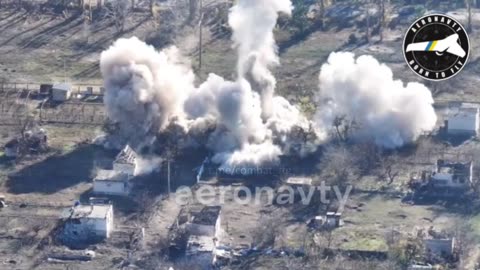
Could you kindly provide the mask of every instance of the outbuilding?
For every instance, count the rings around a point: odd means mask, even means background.
[[[64,225],[64,235],[69,239],[82,240],[86,241],[107,238],[110,236],[114,226],[113,215],[113,206],[110,204],[90,204],[88,205],[76,205],[67,211],[66,218]]]
[[[130,190],[130,184],[129,179],[130,181],[131,176],[125,173],[121,172],[117,172],[113,170],[99,170],[96,176],[93,181],[93,192],[98,194],[115,195],[128,195]]]
[[[467,135],[474,136],[478,135],[480,119],[480,108],[479,104],[453,102],[449,104],[448,113],[448,119],[446,123],[447,131],[448,135]]]
[[[51,99],[56,102],[62,102],[66,101],[71,98],[72,87],[70,84],[66,83],[57,83],[59,84],[54,84],[51,90]]]

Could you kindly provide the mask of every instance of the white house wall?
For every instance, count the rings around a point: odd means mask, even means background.
[[[451,116],[448,121],[448,132],[451,133],[459,133],[464,132],[477,134],[479,127],[479,116],[478,112],[476,113],[461,113],[457,115]]]
[[[124,195],[128,193],[128,184],[127,187],[126,187],[124,182],[106,181],[94,181],[93,188],[93,192],[96,193],[108,194],[117,195]]]

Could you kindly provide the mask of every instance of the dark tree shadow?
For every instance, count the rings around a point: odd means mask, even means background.
[[[92,169],[94,168],[96,160],[109,155],[110,154],[98,146],[90,145],[81,145],[73,151],[63,155],[55,155],[39,162],[26,167],[10,175],[6,183],[9,192],[14,194],[37,193],[52,194],[69,187],[73,186],[82,182],[90,181]]]

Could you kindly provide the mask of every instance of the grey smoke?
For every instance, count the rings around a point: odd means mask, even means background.
[[[374,139],[380,146],[397,147],[414,140],[423,132],[431,130],[436,121],[431,94],[424,85],[413,83],[404,86],[402,82],[394,80],[390,69],[369,56],[362,56],[355,60],[352,53],[333,53],[321,68],[318,98],[318,110],[313,121],[309,121],[298,108],[282,97],[275,95],[276,80],[270,69],[280,64],[273,32],[279,13],[291,14],[292,6],[290,0],[241,0],[230,10],[229,23],[233,31],[233,41],[238,54],[237,79],[230,81],[211,73],[206,80],[196,88],[194,84],[195,77],[187,61],[175,47],[157,51],[136,38],[119,39],[101,55],[100,65],[106,88],[105,103],[109,118],[120,125],[120,134],[137,150],[145,146],[163,147],[165,141],[174,140],[180,148],[196,146],[206,147],[214,153],[212,160],[224,167],[255,166],[277,163],[281,155],[305,155],[314,151],[321,142],[327,139],[335,116],[347,115],[361,125],[355,136],[361,139]],[[144,158],[145,168],[150,168],[162,159]]]
[[[182,63],[178,50],[174,47],[158,52],[152,47],[134,37],[129,39],[119,39],[107,50],[101,53],[100,66],[106,90],[104,101],[109,118],[120,125],[121,132],[133,147],[138,148],[146,141],[145,137],[152,137],[165,128],[174,117],[183,117],[183,104],[193,87],[194,73]]]

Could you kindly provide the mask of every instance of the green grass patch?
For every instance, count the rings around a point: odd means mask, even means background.
[[[64,154],[72,152],[75,148],[75,144],[68,144],[64,146],[63,146],[61,150],[61,153]]]
[[[372,251],[387,251],[388,247],[384,239],[380,238],[376,235],[371,234],[367,232],[355,232],[351,233],[348,241],[341,244],[340,247],[342,249],[349,250]]]

